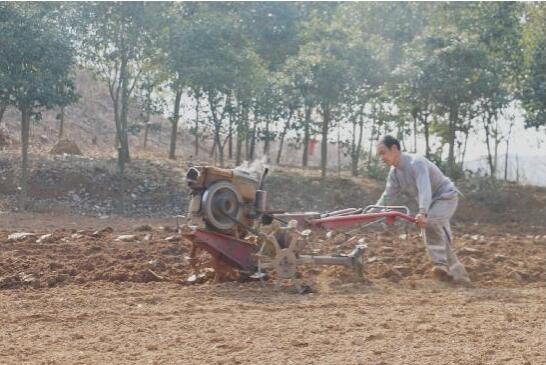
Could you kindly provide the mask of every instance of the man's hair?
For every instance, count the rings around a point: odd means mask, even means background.
[[[399,140],[390,135],[385,135],[379,140],[378,144],[384,144],[389,150],[393,145],[397,146],[398,150],[401,150]]]

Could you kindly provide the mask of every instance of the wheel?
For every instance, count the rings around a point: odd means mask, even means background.
[[[240,221],[242,212],[240,207],[242,200],[240,194],[230,182],[226,181],[218,181],[209,186],[204,193],[202,198],[203,216],[206,222],[213,227],[219,230],[228,230],[233,228],[236,224],[236,223],[233,219]]]

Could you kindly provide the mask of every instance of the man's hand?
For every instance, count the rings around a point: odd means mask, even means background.
[[[422,229],[426,228],[427,224],[427,218],[426,214],[420,213],[415,216],[416,224],[420,229]]]

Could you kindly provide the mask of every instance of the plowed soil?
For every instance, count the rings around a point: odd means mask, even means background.
[[[418,233],[413,227],[397,226],[346,230],[342,232],[316,232],[313,237],[314,247],[325,253],[347,253],[358,241],[367,243],[365,279],[360,281],[349,269],[338,267],[306,267],[301,270],[304,278],[314,289],[313,294],[297,295],[289,283],[276,290],[273,283],[214,283],[210,280],[198,285],[188,285],[186,279],[191,273],[187,260],[190,244],[178,238],[175,220],[104,219],[56,214],[52,216],[37,214],[2,215],[0,227],[0,344],[0,363],[5,364],[420,364],[546,364],[546,231],[527,235],[525,230],[492,225],[460,225],[454,228],[458,254],[469,270],[474,287],[465,288],[434,282],[429,277],[430,264]],[[20,241],[9,242],[8,236],[16,231],[34,234]],[[130,242],[117,241],[120,235],[132,235]],[[44,234],[52,234],[39,243],[35,242]]]

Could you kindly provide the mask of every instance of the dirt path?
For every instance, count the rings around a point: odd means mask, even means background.
[[[546,288],[504,289],[451,289],[437,287],[423,280],[416,289],[387,285],[341,287],[326,294],[294,295],[253,284],[229,284],[186,287],[165,283],[135,284],[131,283],[113,284],[106,283],[48,289],[0,291],[0,348],[0,364],[301,364],[546,364]]]

